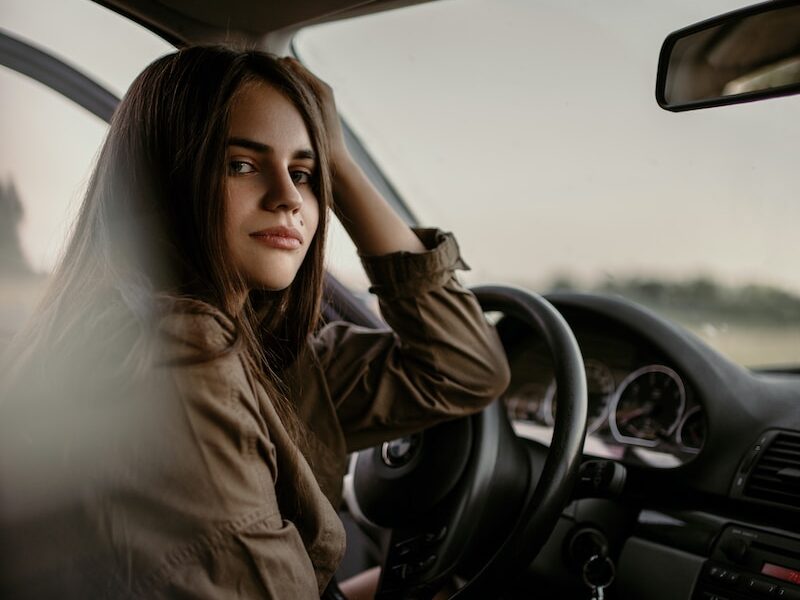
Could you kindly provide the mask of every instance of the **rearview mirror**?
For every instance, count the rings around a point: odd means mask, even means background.
[[[669,35],[662,46],[659,61],[656,91],[656,97],[660,107],[673,111],[678,111],[745,102],[771,97],[800,93],[800,0],[776,0],[734,11],[679,30]]]

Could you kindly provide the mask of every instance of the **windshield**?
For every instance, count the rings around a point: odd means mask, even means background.
[[[343,115],[421,223],[455,231],[471,271],[464,276],[467,283],[507,282],[543,292],[555,289],[620,294],[684,325],[736,362],[751,367],[800,365],[800,253],[797,151],[800,97],[681,114],[665,113],[654,101],[654,87],[659,48],[667,33],[744,4],[736,1],[692,2],[622,2],[450,0],[304,30],[294,41],[299,56],[333,86]],[[364,281],[345,263],[333,269],[354,286]]]

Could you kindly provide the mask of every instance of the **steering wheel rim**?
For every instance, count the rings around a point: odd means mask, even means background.
[[[471,288],[485,312],[499,312],[519,320],[533,328],[544,341],[552,358],[559,401],[550,448],[540,473],[536,472],[535,461],[524,442],[514,436],[500,398],[479,414],[432,428],[445,432],[447,448],[454,439],[470,448],[471,460],[459,463],[459,486],[447,489],[453,499],[446,510],[455,511],[454,526],[448,534],[454,541],[443,550],[452,554],[454,545],[472,543],[475,531],[475,514],[485,515],[489,505],[496,470],[509,469],[509,461],[517,472],[522,468],[530,478],[520,492],[521,509],[509,532],[497,548],[463,587],[452,596],[451,600],[496,597],[502,582],[511,580],[509,575],[519,573],[528,566],[549,537],[563,509],[569,501],[578,472],[586,431],[587,409],[587,389],[583,360],[575,337],[561,314],[541,296],[517,287],[489,285]],[[400,483],[388,481],[392,495],[401,491],[404,473],[385,469],[377,457],[386,463],[387,442],[382,448],[362,451],[355,462],[354,478],[361,477],[348,503],[354,511],[364,513],[362,500],[373,492],[371,479],[397,479]],[[377,599],[432,597],[432,582],[438,581],[453,569],[430,574],[428,587],[422,579],[408,588],[389,579],[393,549],[406,542],[401,540],[387,551]],[[457,535],[463,528],[469,531],[466,537]],[[443,494],[434,495],[437,503]],[[436,511],[434,506],[420,508]],[[433,531],[424,536],[436,536]]]

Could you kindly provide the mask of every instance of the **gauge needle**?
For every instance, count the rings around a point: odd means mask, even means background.
[[[618,422],[622,424],[626,424],[633,419],[638,417],[649,413],[653,407],[653,403],[649,403],[645,405],[637,408],[625,413],[622,413],[621,418],[618,415]]]

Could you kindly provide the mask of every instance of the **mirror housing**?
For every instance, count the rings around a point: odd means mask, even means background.
[[[665,40],[660,53],[656,89],[656,98],[659,105],[666,110],[680,111],[753,101],[773,97],[800,93],[800,0],[774,0],[720,15],[672,33]]]

